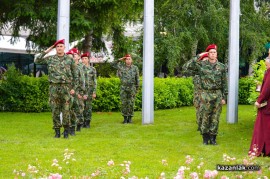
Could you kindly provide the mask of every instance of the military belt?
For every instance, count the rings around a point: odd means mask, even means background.
[[[207,92],[213,93],[220,92],[222,90],[220,89],[202,89],[202,91]]]
[[[54,83],[50,82],[50,85],[70,85],[70,83]]]

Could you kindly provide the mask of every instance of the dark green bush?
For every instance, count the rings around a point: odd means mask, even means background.
[[[255,86],[256,86],[253,79],[249,77],[244,77],[239,80],[239,102],[237,103],[242,104],[249,104],[249,100],[248,100],[251,95],[253,89],[255,92]]]
[[[47,111],[49,110],[48,99],[48,83],[47,76],[40,78],[31,77],[23,75],[17,70],[13,64],[8,69],[3,78],[0,84],[0,90],[1,94],[0,99],[0,111],[9,111],[32,112],[36,112]]]
[[[37,112],[46,111],[51,111],[48,103],[49,91],[49,86],[47,76],[45,76],[38,78],[26,76],[23,75],[13,67],[11,66],[0,83],[0,110],[3,111]],[[183,106],[191,106],[193,98],[193,87],[192,78],[154,78],[154,109],[168,109]],[[120,87],[120,81],[117,77],[107,78],[102,78],[98,77],[97,96],[93,103],[93,111],[119,111],[121,107],[119,85]],[[254,87],[253,81],[249,78],[242,78],[239,82],[239,104],[249,104],[248,100]],[[140,89],[136,97],[135,106],[135,110],[138,111],[142,109],[142,81],[141,79]]]

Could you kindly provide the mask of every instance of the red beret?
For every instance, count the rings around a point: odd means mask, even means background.
[[[60,39],[62,40],[59,40],[54,43],[54,47],[55,47],[59,44],[65,44],[65,40],[64,39]]]
[[[208,53],[204,53],[203,55],[199,57],[199,60],[203,60],[201,59],[208,57]]]
[[[131,55],[130,54],[126,54],[125,57],[126,58],[131,57]]]
[[[73,49],[70,50],[65,54],[69,55],[67,54],[72,54],[73,56],[74,52],[71,50]]]
[[[73,53],[80,54],[80,52],[77,48],[73,48],[71,49]]]
[[[213,49],[217,50],[217,46],[214,44],[212,44],[208,46],[205,51],[208,52],[209,50]]]
[[[89,59],[90,54],[91,53],[87,52],[83,54],[82,53],[81,58],[84,57],[88,57]]]

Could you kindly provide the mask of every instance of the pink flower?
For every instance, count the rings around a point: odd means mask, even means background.
[[[193,179],[199,179],[198,174],[195,172],[194,172],[190,174],[190,177]]]
[[[187,155],[186,158],[186,164],[191,164],[193,160],[194,159],[190,157],[192,156]]]
[[[107,165],[109,166],[113,166],[114,165],[114,161],[110,160],[111,161],[108,161]]]
[[[210,170],[205,170],[204,177],[204,178],[209,179],[210,179],[212,175],[211,176],[211,171]]]
[[[218,176],[218,171],[216,170],[211,171],[209,170],[205,170],[204,177],[205,178],[207,179],[216,178],[217,174]]]
[[[62,179],[62,175],[61,175],[57,173],[56,174],[52,174],[47,178],[50,179]]]
[[[226,176],[222,176],[221,179],[230,179]]]

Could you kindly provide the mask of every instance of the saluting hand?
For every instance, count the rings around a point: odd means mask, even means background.
[[[46,54],[50,52],[54,47],[54,45],[53,45],[46,50],[45,51]]]
[[[118,60],[122,61],[127,57],[123,57]]]

